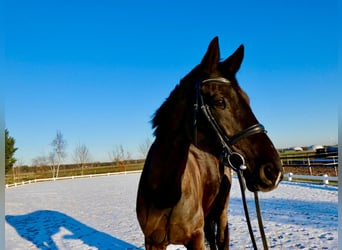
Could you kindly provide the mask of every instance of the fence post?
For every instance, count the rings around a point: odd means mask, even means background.
[[[312,171],[311,164],[309,156],[307,156],[307,158],[309,170],[310,175],[313,175]]]
[[[337,167],[336,167],[338,163],[338,162],[335,161],[335,156],[333,156],[333,160],[334,166],[335,176],[338,176]]]
[[[323,183],[326,185],[330,184],[329,183],[328,175],[326,174],[324,174],[323,177]]]

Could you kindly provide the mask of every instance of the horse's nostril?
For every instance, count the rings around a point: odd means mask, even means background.
[[[263,183],[270,186],[273,185],[274,185],[274,180],[275,178],[272,169],[272,165],[270,164],[264,164],[260,169],[260,178]]]
[[[264,169],[265,175],[268,179],[273,179],[272,169],[270,165],[271,164],[267,164]]]

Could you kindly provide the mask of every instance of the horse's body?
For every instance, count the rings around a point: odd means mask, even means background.
[[[219,165],[217,158],[207,153],[200,150],[193,145],[189,145],[184,156],[187,160],[179,159],[184,164],[184,171],[182,175],[178,176],[179,180],[173,179],[173,174],[163,168],[158,171],[161,176],[145,176],[147,171],[144,171],[141,180],[141,187],[138,197],[138,216],[146,238],[146,249],[150,249],[147,246],[156,246],[162,249],[169,243],[186,245],[190,248],[197,249],[201,249],[204,242],[204,219],[215,206],[216,200],[216,210],[220,211],[224,221],[226,221],[226,214],[225,209],[228,201],[227,197],[230,187],[230,169]],[[181,164],[174,161],[167,156],[154,151],[160,158],[161,163],[156,165],[161,167],[172,168],[174,164]],[[181,197],[179,201],[173,204],[172,201],[174,193],[169,193],[174,191],[180,188]],[[150,157],[147,157],[146,166],[152,166]],[[158,143],[152,144],[152,150],[158,150]],[[229,232],[225,229],[223,241],[228,239],[225,234]],[[220,197],[218,195],[220,188],[222,189]],[[161,183],[155,183],[155,178]],[[151,187],[146,189],[142,188],[149,186]],[[165,156],[166,162],[162,161]],[[173,187],[176,185],[181,185],[178,187]],[[171,180],[167,179],[169,175]],[[167,152],[174,152],[178,150],[172,151]]]
[[[211,43],[200,65],[190,72],[173,91],[170,96],[158,110],[153,120],[156,138],[149,151],[140,180],[137,201],[137,214],[140,225],[145,236],[145,249],[165,249],[168,244],[183,244],[189,249],[205,249],[205,237],[208,241],[211,249],[229,249],[229,244],[227,214],[228,198],[231,185],[231,176],[230,169],[224,166],[220,160],[222,153],[222,147],[232,149],[245,157],[248,168],[244,174],[247,186],[252,191],[269,191],[276,187],[281,178],[281,167],[278,155],[267,135],[258,131],[241,136],[239,133],[257,122],[249,106],[248,98],[238,85],[235,76],[241,64],[243,55],[243,47],[239,48],[233,55],[223,62],[219,62],[218,40],[216,37]],[[217,128],[206,118],[205,112],[197,111],[199,97],[202,102],[203,106],[207,105],[208,111],[215,121]],[[232,146],[227,138],[237,134]],[[222,130],[226,139],[220,140]]]

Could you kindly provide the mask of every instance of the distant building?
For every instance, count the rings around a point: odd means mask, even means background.
[[[303,148],[298,146],[293,148],[294,151],[299,151],[297,152],[302,151],[303,151]]]
[[[320,151],[324,151],[324,147],[321,145],[312,145],[308,147],[308,151],[314,151],[315,152]]]

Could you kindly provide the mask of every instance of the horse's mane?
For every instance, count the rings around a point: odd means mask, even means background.
[[[177,113],[176,115],[177,111],[176,106],[180,103],[182,102],[181,93],[181,87],[179,83],[170,94],[169,96],[164,102],[157,110],[154,115],[152,121],[152,128],[155,129],[154,134],[154,135],[158,135],[166,126],[168,127],[172,127],[172,124],[176,124],[174,119],[181,119]]]
[[[166,134],[170,134],[170,132],[178,130],[183,122],[184,122],[186,109],[189,99],[189,94],[191,91],[195,91],[193,83],[195,79],[201,78],[202,72],[201,65],[198,65],[192,69],[185,77],[181,79],[179,84],[177,84],[169,96],[159,108],[155,113],[152,120],[152,128],[155,129],[154,134],[156,136],[162,133]]]

